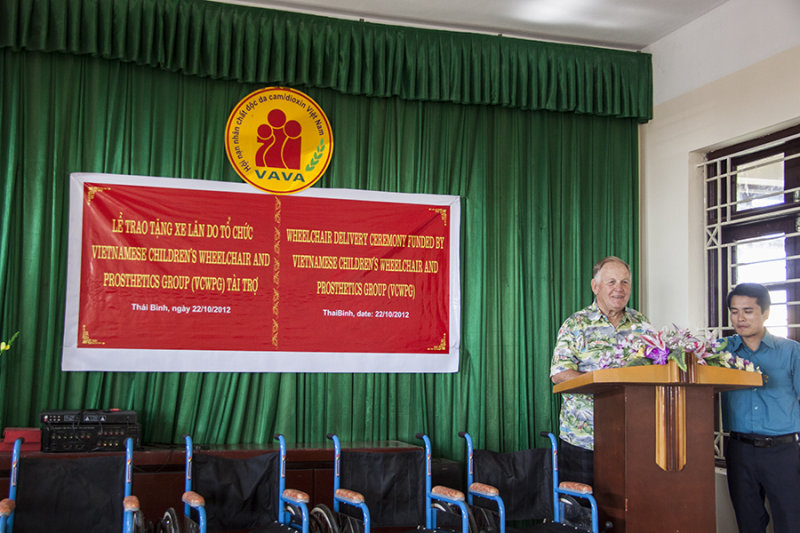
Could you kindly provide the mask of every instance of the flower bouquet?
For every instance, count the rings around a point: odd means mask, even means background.
[[[681,329],[675,325],[659,330],[654,329],[649,324],[645,324],[644,331],[631,334],[618,343],[613,358],[613,366],[666,365],[671,359],[683,371],[687,371],[687,357],[695,357],[697,364],[737,369],[761,373],[761,370],[750,361],[734,355],[726,350],[727,339],[717,339],[708,332],[703,338],[693,335],[689,330]]]

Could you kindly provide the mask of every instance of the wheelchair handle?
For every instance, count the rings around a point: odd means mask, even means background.
[[[542,437],[548,438],[550,432],[546,431],[541,431],[540,434],[541,438]]]
[[[459,437],[464,438],[467,433],[468,432],[463,431],[459,431],[458,434]]]
[[[327,439],[332,440],[335,435],[335,433],[328,433],[326,436]]]
[[[421,440],[422,439],[423,439],[424,434],[422,433],[417,433],[416,436],[416,438]]]

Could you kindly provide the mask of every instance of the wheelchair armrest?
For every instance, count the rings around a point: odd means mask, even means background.
[[[125,512],[134,512],[140,510],[140,503],[138,497],[133,495],[129,495],[124,498],[123,503],[123,508]]]
[[[188,491],[183,493],[182,498],[183,502],[191,507],[196,509],[205,506],[205,501],[203,496],[194,491]]]
[[[306,493],[297,489],[285,489],[282,495],[283,499],[287,500],[291,503],[301,504],[302,503],[309,503],[311,497]]]
[[[448,500],[453,501],[465,501],[465,497],[464,493],[458,490],[438,485],[431,488],[431,495]]]
[[[15,508],[15,501],[8,498],[6,498],[0,501],[0,517],[8,517],[14,512]]]
[[[565,481],[559,483],[559,489],[563,489],[583,494],[592,494],[593,490],[592,486],[587,484],[576,482]]]
[[[469,492],[474,495],[493,498],[499,495],[499,490],[494,486],[482,483],[474,482],[469,487]]]
[[[345,489],[340,488],[335,491],[334,496],[338,499],[350,504],[355,505],[362,503],[364,503],[365,499],[363,495],[356,491]]]

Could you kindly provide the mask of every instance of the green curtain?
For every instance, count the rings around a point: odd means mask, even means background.
[[[238,81],[332,89],[347,94],[469,104],[491,104],[530,110],[547,110],[637,119],[642,123],[652,118],[652,74],[649,54],[454,32],[436,31],[365,23],[196,0],[3,0],[0,4],[0,47],[38,51],[83,54],[151,66],[190,75]]]
[[[544,444],[537,433],[556,428],[559,399],[550,392],[549,365],[555,333],[566,316],[591,302],[590,269],[598,258],[613,253],[638,264],[638,117],[622,117],[405,98],[399,95],[371,96],[319,86],[295,84],[322,105],[333,126],[336,148],[330,168],[318,186],[460,195],[462,199],[462,353],[458,374],[360,374],[132,373],[60,372],[66,271],[68,182],[69,172],[104,172],[241,182],[226,159],[222,136],[229,112],[242,97],[265,84],[190,75],[76,50],[36,51],[16,45],[0,48],[0,185],[2,192],[0,239],[0,340],[22,331],[12,349],[0,357],[0,426],[36,426],[42,409],[135,408],[142,420],[146,443],[175,443],[188,432],[200,443],[266,443],[279,431],[295,442],[321,442],[333,430],[349,441],[395,439],[413,442],[416,432],[430,433],[437,455],[463,457],[463,445],[456,432],[469,429],[479,445],[503,451]],[[101,11],[104,2],[80,2]]]

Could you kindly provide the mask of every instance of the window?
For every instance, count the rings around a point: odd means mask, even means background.
[[[733,334],[726,305],[727,294],[737,284],[743,282],[757,282],[767,286],[771,297],[770,315],[766,324],[772,334],[800,340],[800,125],[756,140],[708,153],[703,164],[705,179],[705,246],[707,291],[707,327],[719,337]],[[722,419],[718,401],[716,412],[715,455],[720,465],[724,461],[725,435],[722,430]]]
[[[800,340],[800,126],[755,140],[708,153],[704,164],[706,205],[705,246],[707,268],[708,306],[707,318],[709,329],[723,336],[732,334],[725,300],[730,289],[740,282],[758,282],[769,288],[772,304],[767,326],[773,334]]]

